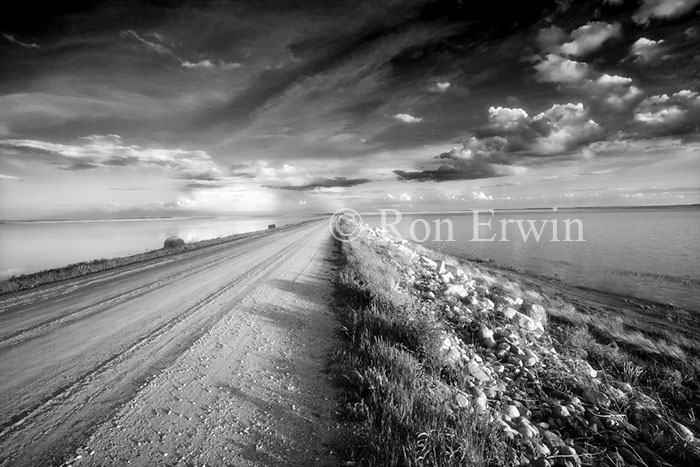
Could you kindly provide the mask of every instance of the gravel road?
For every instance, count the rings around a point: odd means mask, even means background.
[[[334,417],[336,400],[325,367],[335,342],[338,325],[331,310],[333,262],[331,238],[325,221],[317,221],[212,247],[208,247],[0,297],[0,465],[236,465],[336,465],[334,450],[342,430]]]

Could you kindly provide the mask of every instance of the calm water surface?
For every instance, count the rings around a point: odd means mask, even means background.
[[[670,303],[700,311],[700,208],[613,209],[540,211],[497,211],[494,216],[487,212],[481,212],[478,217],[479,224],[491,221],[491,227],[477,226],[478,238],[502,237],[500,220],[521,220],[527,230],[527,220],[533,220],[537,229],[544,228],[539,242],[531,236],[525,242],[517,223],[506,224],[506,241],[473,241],[475,222],[474,213],[454,214],[431,214],[405,215],[396,228],[403,237],[410,238],[410,225],[417,219],[425,219],[430,226],[430,236],[423,242],[425,246],[462,257],[493,261],[498,264],[558,278],[566,283],[635,296],[665,303]],[[559,241],[565,238],[565,219],[581,219],[583,242],[553,242],[553,221],[556,221]],[[434,221],[448,219],[453,223],[454,241],[437,241]],[[420,239],[427,235],[424,223],[415,223],[413,232]],[[381,219],[376,216],[364,216],[365,222],[380,227]],[[571,240],[578,239],[577,224],[571,224]],[[443,223],[442,240],[447,239],[447,227]],[[390,216],[386,219],[392,223],[395,219]]]
[[[0,223],[0,279],[11,275],[34,272],[44,269],[64,266],[71,263],[96,259],[124,256],[160,248],[167,237],[176,235],[189,242],[215,238],[234,234],[266,229],[268,225],[274,223],[278,226],[301,221],[301,218],[228,218],[148,219],[108,221],[48,222]]]

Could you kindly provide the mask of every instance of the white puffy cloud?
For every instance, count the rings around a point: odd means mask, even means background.
[[[589,111],[582,103],[567,103],[555,105],[533,117],[528,116],[527,112],[522,109],[513,109],[494,107],[489,108],[489,123],[463,144],[462,148],[456,148],[449,154],[450,158],[469,158],[490,159],[496,162],[512,163],[512,155],[519,154],[545,156],[565,153],[583,144],[600,139],[604,133],[603,128],[590,118]]]
[[[575,61],[553,54],[547,54],[545,58],[537,63],[534,67],[537,71],[536,76],[537,81],[565,84],[574,84],[581,83],[586,77],[589,71],[589,66],[585,63]]]
[[[527,112],[525,110],[518,108],[490,107],[488,110],[489,116],[488,116],[490,124],[495,128],[507,131],[519,127],[528,116]]]
[[[409,114],[404,113],[400,113],[393,116],[396,119],[405,123],[418,123],[422,121],[423,119],[419,117],[415,117]]]
[[[699,93],[695,91],[686,90],[682,90],[673,94],[671,97],[672,98],[683,100],[691,104],[697,105],[700,104],[700,97]]]
[[[559,122],[563,123],[578,122],[587,117],[588,112],[582,103],[572,104],[574,103],[569,103],[565,104],[556,104],[544,111],[534,117],[534,120],[538,120],[546,118],[553,122]]]
[[[546,155],[562,153],[578,145],[598,139],[604,134],[601,126],[589,117],[589,112],[582,103],[573,104],[568,102],[567,104],[556,104],[533,118],[533,124],[544,123],[549,130],[546,134],[537,137],[531,147],[534,152],[541,155]]]
[[[635,111],[634,121],[647,127],[653,127],[660,131],[683,133],[687,131],[694,131],[693,122],[700,120],[700,95],[697,91],[682,90],[670,95],[665,94],[650,96],[639,103]]]
[[[8,175],[7,175],[0,173],[0,180],[19,180],[19,177]]]
[[[597,79],[597,83],[604,86],[630,85],[632,83],[632,79],[628,77],[618,76],[620,75],[615,75],[603,74]]]
[[[604,102],[610,106],[619,109],[627,108],[627,105],[635,101],[643,95],[642,90],[635,86],[631,78],[617,75],[603,74],[596,80],[589,83],[589,90]]]
[[[630,85],[630,86],[626,88],[626,91],[619,93],[611,92],[604,100],[604,102],[613,107],[619,108],[623,108],[627,106],[627,104],[636,100],[643,95],[643,91],[634,85]]]
[[[649,96],[640,103],[637,110],[644,111],[649,111],[672,105],[677,105],[686,108],[700,107],[700,95],[698,92],[689,90],[682,90],[670,95],[666,94]]]
[[[700,4],[700,0],[643,0],[643,4],[639,9],[632,17],[634,21],[640,24],[648,24],[650,20],[654,18],[661,19],[671,19],[679,17],[691,11],[696,6]]]
[[[663,53],[664,47],[661,45],[665,42],[662,40],[655,41],[644,37],[641,37],[632,44],[628,56],[632,58],[632,60],[643,63],[647,63],[652,61]]]
[[[591,22],[576,29],[571,32],[571,41],[561,45],[560,52],[565,55],[574,56],[579,56],[588,54],[597,50],[602,46],[604,42],[612,38],[621,37],[622,33],[622,27],[619,23]]]
[[[654,125],[674,123],[680,120],[684,116],[686,111],[675,105],[669,107],[663,108],[656,111],[641,112],[635,113],[634,120],[642,123]]]

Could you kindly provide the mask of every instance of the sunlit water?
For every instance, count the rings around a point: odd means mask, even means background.
[[[107,221],[57,222],[28,222],[0,224],[0,279],[11,275],[28,273],[87,260],[125,256],[163,247],[164,239],[175,234],[188,242],[210,239],[234,234],[266,229],[268,225],[273,223],[279,226],[300,221],[300,218],[228,218],[150,219]]]
[[[486,260],[525,271],[557,278],[569,284],[624,294],[665,303],[670,303],[700,311],[700,209],[695,207],[684,208],[612,209],[496,212],[493,216],[487,212],[481,212],[476,220],[473,213],[404,215],[396,229],[404,238],[411,238],[411,226],[413,222],[413,236],[420,240],[430,234],[423,244],[428,247],[467,258]],[[500,240],[502,236],[500,220],[519,220],[527,232],[528,220],[532,220],[538,230],[545,226],[539,241],[530,235],[525,242],[519,226],[513,222],[506,224],[505,232],[507,241],[472,241],[476,238]],[[437,241],[435,223],[437,219],[453,221],[454,241]],[[566,237],[565,219],[581,220],[583,241],[563,241]],[[381,216],[363,216],[369,225],[380,226]],[[579,240],[578,224],[571,222],[570,240]],[[447,223],[442,223],[441,240],[447,240]],[[556,221],[558,242],[552,241],[554,220]],[[475,238],[475,222],[482,224],[490,221],[492,226],[476,225],[478,234]],[[425,228],[426,224],[416,219],[424,219],[430,227],[430,233]],[[390,224],[396,220],[390,215],[386,219]]]

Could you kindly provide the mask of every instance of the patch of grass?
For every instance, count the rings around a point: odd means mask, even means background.
[[[341,261],[336,301],[344,327],[343,348],[336,352],[333,361],[334,372],[345,394],[344,415],[356,422],[359,428],[348,452],[354,465],[401,466],[491,466],[506,465],[509,451],[499,435],[499,428],[483,413],[471,408],[458,406],[454,401],[459,389],[442,378],[437,346],[442,328],[433,311],[422,308],[411,295],[400,287],[400,275],[395,262],[402,259],[387,256],[373,244],[361,238],[338,246]]]
[[[595,368],[603,371],[603,380],[613,384],[626,383],[633,390],[626,406],[620,408],[639,429],[635,437],[636,442],[646,447],[674,465],[695,465],[700,455],[694,448],[679,442],[678,429],[673,419],[696,431],[700,431],[700,424],[696,416],[700,408],[700,361],[695,353],[696,343],[689,339],[679,339],[675,342],[670,342],[672,335],[643,327],[625,317],[582,313],[570,305],[550,306],[550,317],[557,325],[549,329],[558,352],[572,357],[585,359]],[[635,412],[633,402],[640,404],[645,408],[643,415]],[[640,423],[638,417],[643,417],[644,421]]]

